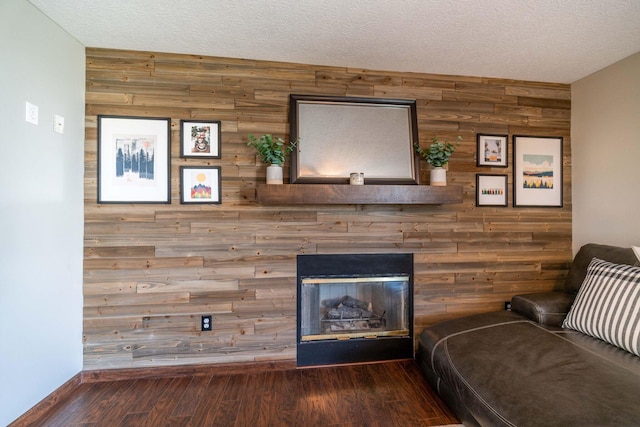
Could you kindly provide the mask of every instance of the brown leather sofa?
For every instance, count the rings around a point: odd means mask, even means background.
[[[581,248],[573,261],[562,291],[514,296],[511,302],[511,310],[470,316],[445,321],[426,328],[420,335],[417,359],[422,372],[430,384],[466,426],[640,426],[640,357],[591,336],[561,326],[585,277],[588,265],[594,257],[618,264],[639,265],[632,249],[594,244],[588,244]]]

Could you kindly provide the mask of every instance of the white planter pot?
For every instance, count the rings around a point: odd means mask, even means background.
[[[447,184],[446,172],[447,172],[445,168],[441,167],[436,167],[430,170],[430,185],[435,186],[446,186]]]
[[[266,174],[266,184],[283,184],[283,171],[281,165],[271,165],[267,167]]]

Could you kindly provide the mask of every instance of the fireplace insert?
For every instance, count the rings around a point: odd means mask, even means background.
[[[413,358],[413,254],[336,254],[332,255],[299,255],[297,259],[297,362],[299,366],[338,364]]]

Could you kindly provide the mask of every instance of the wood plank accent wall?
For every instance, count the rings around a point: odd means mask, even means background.
[[[84,275],[84,357],[86,370],[185,364],[288,360],[295,359],[296,263],[297,254],[414,252],[415,256],[415,332],[436,321],[482,311],[498,310],[516,293],[550,290],[562,282],[571,258],[571,198],[570,89],[568,85],[483,78],[392,72],[235,59],[88,48],[86,66],[85,244]],[[265,181],[265,167],[245,143],[249,134],[273,133],[285,137],[288,132],[288,100],[290,93],[417,99],[420,142],[425,146],[434,135],[452,141],[460,134],[464,140],[449,165],[449,182],[464,186],[464,202],[456,205],[364,205],[262,206],[255,201],[255,187]],[[97,204],[97,118],[99,114],[171,118],[171,205]],[[511,158],[508,169],[476,168],[476,132],[564,137],[564,208],[513,208],[511,190],[508,208],[475,207],[475,173],[508,173],[511,186]],[[222,167],[222,205],[180,205],[179,200],[179,166],[214,165]],[[180,119],[222,120],[222,156],[221,160],[180,158]],[[213,314],[213,332],[200,332],[200,315]],[[427,184],[426,163],[422,164],[421,183]]]

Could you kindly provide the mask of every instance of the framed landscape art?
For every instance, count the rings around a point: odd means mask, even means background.
[[[513,191],[514,207],[563,207],[563,137],[513,136],[513,166],[514,170],[513,183]]]
[[[97,127],[98,133],[98,199],[98,203],[170,203],[170,118],[127,117],[99,115]]]
[[[217,166],[180,166],[181,188],[181,198],[180,200],[182,204],[192,204],[196,203],[205,204],[221,204],[221,167]]]

